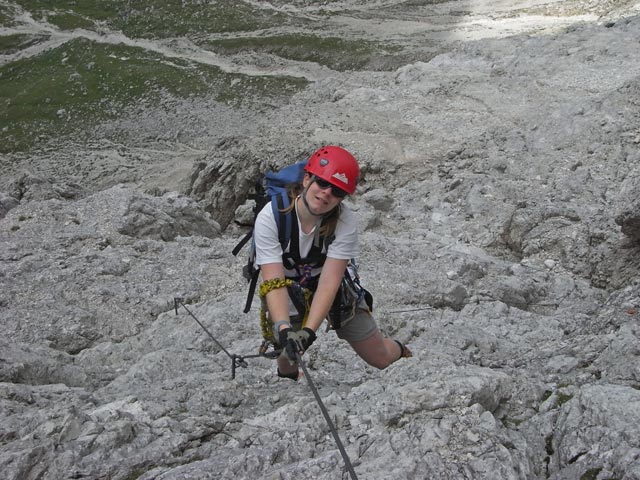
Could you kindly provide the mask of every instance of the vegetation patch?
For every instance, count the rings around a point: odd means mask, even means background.
[[[12,34],[14,35],[0,36],[0,54],[6,55],[10,55],[19,51],[46,40],[49,36],[41,35],[19,34]]]
[[[202,95],[235,106],[276,97],[285,99],[307,85],[305,80],[287,77],[252,77],[236,74],[228,74],[215,67],[194,63],[179,59],[168,59],[159,54],[129,46],[101,44],[81,38],[32,58],[26,58],[0,67],[0,82],[4,86],[0,95],[0,124],[6,125],[0,132],[0,152],[27,151],[52,138],[74,133],[76,140],[83,140],[82,136],[92,124],[118,117],[126,107],[137,102],[148,104],[167,94],[183,98]]]
[[[74,14],[89,19],[100,21],[106,21],[119,15],[121,10],[125,9],[127,4],[131,2],[118,0],[114,1],[82,0],[83,1],[72,0],[56,0],[54,3],[49,0],[15,0],[15,2],[32,15],[36,19],[44,19],[49,16]]]
[[[63,30],[83,29],[90,30],[95,30],[95,23],[91,20],[83,16],[73,13],[67,13],[64,12],[52,14],[47,17],[48,22]]]
[[[257,29],[275,27],[288,20],[284,14],[271,10],[256,9],[244,1],[234,0],[223,0],[205,3],[194,0],[189,1],[171,0],[160,2],[152,0],[138,1],[126,17],[120,17],[115,26],[123,31],[127,35],[153,38],[179,36],[194,34],[248,31]]]
[[[242,0],[224,0],[203,2],[202,0],[138,0],[134,2],[127,0],[62,0],[54,3],[47,0],[16,0],[19,4],[37,18],[46,16],[67,15],[75,14],[79,18],[105,22],[109,27],[118,30],[131,37],[156,38],[226,32],[245,31],[278,26],[285,22],[290,23],[290,17],[272,9],[259,9]]]
[[[404,2],[403,1],[403,5],[410,6],[428,6],[440,4],[445,3],[447,3],[451,0],[408,0]]]
[[[560,392],[558,392],[558,406],[560,406],[566,403],[574,397],[571,395]]]
[[[16,22],[15,22],[14,18],[16,14],[16,10],[14,6],[4,4],[0,4],[0,25],[6,27],[10,27],[15,26]]]
[[[384,46],[376,42],[361,40],[354,41],[336,37],[324,37],[308,34],[290,34],[268,37],[250,37],[210,40],[208,45],[217,52],[224,54],[235,54],[247,51],[267,53],[279,56],[290,60],[314,62],[339,71],[365,69],[379,56],[390,55],[400,50],[399,48]]]
[[[594,468],[587,470],[582,476],[581,474],[580,480],[596,480],[598,476],[598,475],[602,470],[602,468]]]

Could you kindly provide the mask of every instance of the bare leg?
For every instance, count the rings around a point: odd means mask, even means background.
[[[284,377],[292,378],[293,379],[297,379],[298,373],[298,363],[291,364],[289,360],[283,357],[278,357],[277,362],[278,368],[278,372],[279,376]]]
[[[379,369],[384,369],[401,358],[402,352],[400,347],[396,341],[383,337],[379,331],[376,332],[364,340],[356,342],[349,342],[352,347],[361,358],[370,365]]]

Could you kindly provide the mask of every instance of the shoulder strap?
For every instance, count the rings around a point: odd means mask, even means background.
[[[280,192],[274,196],[271,202],[273,213],[278,230],[279,242],[284,252],[289,242],[289,239],[292,238],[292,231],[294,222],[297,227],[297,220],[295,223],[292,218],[296,214],[292,213],[286,213],[282,211],[289,206],[290,201],[286,192]]]
[[[256,268],[251,275],[250,280],[248,293],[247,298],[243,312],[247,313],[250,311],[257,284],[257,282],[259,275],[259,268]]]
[[[262,209],[268,201],[266,191],[262,181],[259,180],[254,183],[254,193],[248,195],[248,199],[253,199],[255,203],[253,207],[253,223],[249,231],[245,234],[232,251],[232,253],[235,257],[249,241],[253,238],[255,220]]]
[[[234,248],[231,253],[235,256],[239,253],[249,240],[251,240],[253,235],[254,229],[252,226],[248,233],[243,236],[243,237]]]
[[[290,216],[289,252],[283,254],[283,263],[286,269],[296,269],[296,267],[303,265],[312,265],[315,267],[319,267],[323,265],[326,259],[326,255],[323,251],[325,244],[328,248],[330,242],[318,233],[314,239],[313,245],[305,258],[301,258],[299,244],[299,236],[298,219],[293,209]],[[285,247],[282,248],[284,252]]]

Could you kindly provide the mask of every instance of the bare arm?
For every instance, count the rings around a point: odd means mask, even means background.
[[[313,299],[306,326],[316,331],[327,316],[343,277],[349,260],[342,260],[331,258],[327,258],[322,268],[318,286]]]

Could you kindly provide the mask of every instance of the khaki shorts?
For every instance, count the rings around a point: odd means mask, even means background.
[[[334,331],[339,338],[351,342],[357,342],[365,340],[379,330],[372,315],[366,304],[362,303],[363,307],[356,308],[355,314],[351,319],[344,321],[342,326]],[[290,321],[294,330],[300,330],[302,327],[302,322],[300,316],[291,316]]]
[[[378,328],[368,308],[357,308],[354,316],[343,324],[339,329],[335,330],[337,336],[341,339],[351,342],[357,342],[365,340],[375,333],[378,329]]]

